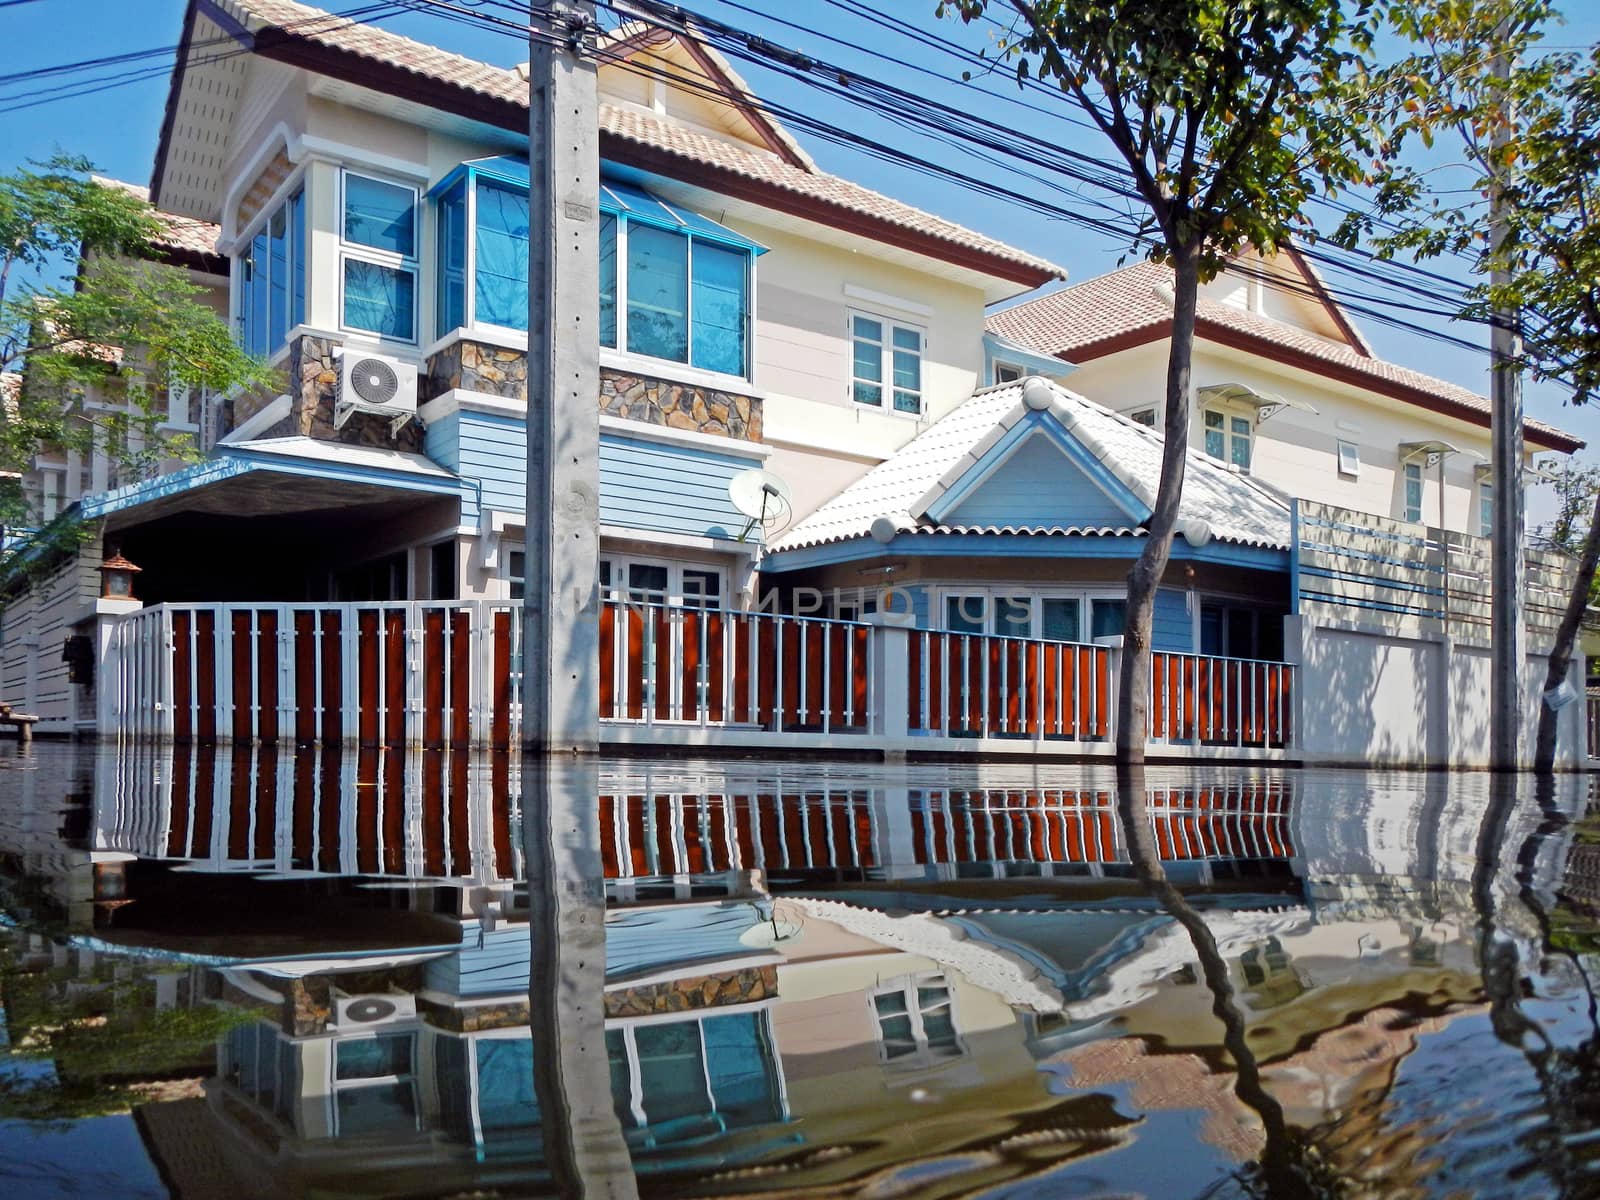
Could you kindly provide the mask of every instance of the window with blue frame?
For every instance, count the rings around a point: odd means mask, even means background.
[[[343,172],[341,230],[343,246],[341,277],[341,324],[345,329],[357,330],[400,341],[416,341],[419,240],[417,190],[411,186],[347,171]]]
[[[607,178],[601,186],[599,289],[600,345],[723,374],[748,377],[750,368],[751,264],[763,247],[707,218],[666,202],[640,188]],[[529,216],[527,163],[499,156],[465,163],[433,190],[438,216],[439,278],[436,299],[439,333],[457,328],[492,327],[523,332],[527,329]]]
[[[271,211],[251,238],[244,253],[238,256],[236,276],[239,280],[238,319],[240,343],[248,353],[266,358],[285,345],[289,331],[304,321],[306,242],[304,190],[298,190]]]

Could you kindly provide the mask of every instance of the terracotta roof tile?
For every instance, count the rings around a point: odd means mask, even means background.
[[[217,255],[216,244],[221,230],[216,224],[168,212],[158,208],[152,211],[162,230],[151,244],[159,248],[197,255]],[[120,188],[148,202],[149,198],[148,188],[114,179],[95,176],[95,181],[104,186]]]
[[[641,147],[684,160],[686,165],[710,166],[809,201],[935,239],[957,249],[992,258],[1043,278],[1065,278],[1065,271],[1053,263],[836,176],[789,162],[770,151],[717,138],[635,110],[601,103],[599,115],[601,131]],[[362,24],[288,0],[226,0],[226,4],[254,34],[274,26],[302,39],[400,69],[428,81],[455,86],[489,99],[526,108],[528,84],[519,71],[473,60],[367,24]]]
[[[1164,265],[1142,262],[990,315],[987,324],[991,332],[1072,362],[1075,354],[1092,359],[1099,347],[1148,333],[1150,340],[1165,336],[1172,313],[1170,302],[1156,295],[1156,289],[1172,285],[1172,271]],[[1201,297],[1196,310],[1199,336],[1229,331],[1320,362],[1382,388],[1387,385],[1421,393],[1488,418],[1490,401],[1470,389],[1372,356],[1363,350],[1213,298]],[[1583,443],[1554,425],[1527,419],[1526,429],[1577,449]]]

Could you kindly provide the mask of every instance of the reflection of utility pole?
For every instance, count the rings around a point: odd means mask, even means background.
[[[598,131],[594,6],[592,0],[559,0],[535,11],[530,29],[530,242],[528,348],[522,740],[529,749],[594,751],[598,735],[598,436],[599,350]]]
[[[1497,307],[1491,318],[1491,464],[1493,491],[1491,534],[1491,727],[1490,766],[1498,770],[1515,770],[1521,763],[1520,748],[1524,698],[1520,679],[1526,660],[1523,614],[1524,549],[1522,468],[1524,452],[1522,400],[1517,363],[1522,355],[1518,312]],[[1491,137],[1491,252],[1494,257],[1491,286],[1504,287],[1512,281],[1499,253],[1509,235],[1504,154],[1511,141],[1513,115],[1510,86],[1512,64],[1506,51],[1510,30],[1504,23],[1496,33],[1499,43],[1492,70],[1500,100],[1500,112]]]
[[[529,1011],[535,1094],[540,1112],[545,1159],[558,1193],[564,1197],[636,1198],[637,1188],[621,1126],[613,1104],[604,1022],[605,948],[605,894],[599,829],[597,768],[591,760],[528,759],[524,766],[522,819],[530,913]]]

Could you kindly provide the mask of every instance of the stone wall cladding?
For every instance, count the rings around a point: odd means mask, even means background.
[[[601,368],[600,411],[605,414],[649,424],[756,442],[763,441],[762,401],[755,397]]]
[[[755,442],[763,441],[763,401],[753,396],[674,382],[666,379],[602,368],[598,402],[601,413],[638,422]],[[424,399],[431,399],[457,389],[527,402],[527,362],[524,353],[462,339],[438,352],[427,363]]]
[[[776,966],[767,965],[730,972],[607,991],[605,995],[605,1014],[607,1018],[635,1017],[680,1012],[747,1003],[774,998],[778,995]]]
[[[237,218],[238,228],[242,229],[259,214],[274,192],[288,177],[293,168],[285,150],[280,150],[264,168],[239,203]]]
[[[422,449],[422,433],[418,422],[414,420],[403,426],[397,435],[391,434],[391,419],[375,414],[355,413],[341,429],[334,426],[334,400],[337,387],[339,364],[333,353],[340,344],[330,339],[305,333],[291,343],[287,385],[291,401],[288,435],[299,435],[337,443],[418,452]]]
[[[524,352],[463,339],[457,341],[433,356],[426,365],[425,398],[432,399],[454,388],[526,402],[527,397],[527,356]]]

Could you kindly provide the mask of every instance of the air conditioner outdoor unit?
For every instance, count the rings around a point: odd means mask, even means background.
[[[368,1028],[416,1019],[416,1003],[414,995],[407,993],[379,993],[348,995],[335,992],[334,1026],[339,1029]]]
[[[418,371],[416,366],[388,356],[345,350],[339,353],[340,362],[334,410],[334,428],[342,428],[354,412],[364,412],[392,418],[391,433],[396,433],[408,421],[416,417],[418,394]]]

